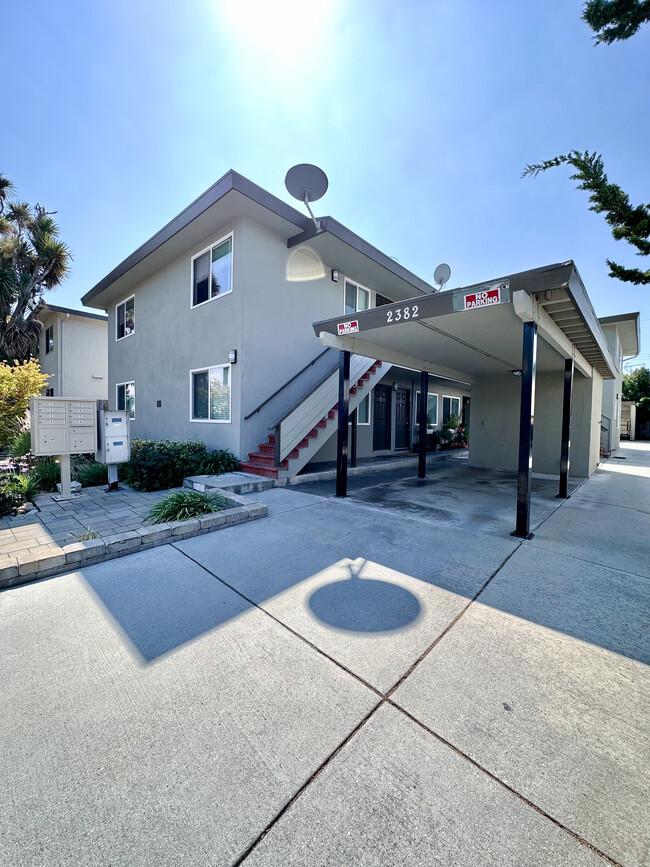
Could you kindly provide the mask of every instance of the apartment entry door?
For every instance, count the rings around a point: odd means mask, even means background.
[[[373,389],[374,397],[373,422],[373,451],[390,450],[391,389],[389,386],[378,385]]]
[[[410,449],[410,393],[408,389],[400,388],[395,391],[395,449]]]

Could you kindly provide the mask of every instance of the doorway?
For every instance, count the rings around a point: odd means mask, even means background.
[[[374,389],[373,432],[373,451],[390,450],[390,429],[391,407],[391,391],[390,387],[383,385],[377,385]]]
[[[406,449],[410,449],[410,391],[404,388],[400,388],[395,391],[395,450]]]

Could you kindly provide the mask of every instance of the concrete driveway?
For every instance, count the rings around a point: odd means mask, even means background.
[[[329,498],[326,490],[276,489],[252,496],[269,504],[269,519],[156,549],[0,593],[0,824],[0,864],[5,865],[363,865],[650,865],[650,705],[650,447],[633,442],[563,503],[539,484],[532,541],[511,538],[514,492],[496,475],[485,485],[466,484],[467,475],[432,477],[426,486],[396,481],[394,502],[382,478],[355,485],[347,501]]]

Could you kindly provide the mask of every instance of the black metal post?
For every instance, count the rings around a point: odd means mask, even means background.
[[[522,538],[531,538],[530,522],[531,479],[532,469],[535,391],[537,340],[537,322],[531,321],[523,324],[523,342],[521,388],[520,428],[517,489],[516,528],[512,535]]]
[[[357,465],[357,422],[358,408],[351,413],[350,446],[350,467],[354,469]]]
[[[339,390],[338,415],[337,462],[336,497],[347,497],[347,471],[348,437],[349,399],[350,351],[339,351]]]
[[[418,421],[419,427],[419,449],[418,472],[418,478],[423,479],[426,477],[426,450],[427,428],[428,390],[428,384],[429,376],[428,372],[421,371],[420,394],[420,404]]]
[[[574,369],[574,360],[572,359],[565,359],[564,378],[561,457],[560,466],[560,480],[558,498],[569,499],[568,484],[570,461],[570,440],[571,422],[572,392]]]

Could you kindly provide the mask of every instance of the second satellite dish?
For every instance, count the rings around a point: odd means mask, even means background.
[[[309,203],[320,199],[328,189],[328,179],[325,173],[318,167],[310,164],[299,164],[292,167],[287,173],[285,179],[285,187],[291,195],[305,204],[316,227],[317,231],[321,231],[320,221],[316,220],[310,207]]]
[[[442,289],[451,276],[451,270],[449,266],[445,263],[440,263],[436,268],[434,272],[434,282]]]

